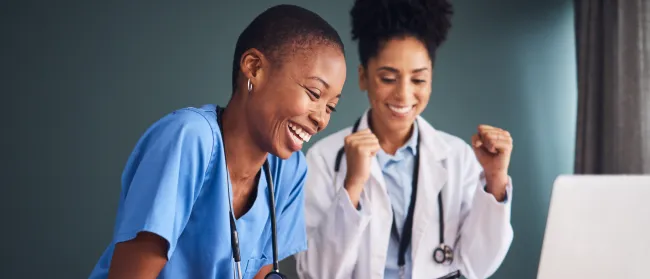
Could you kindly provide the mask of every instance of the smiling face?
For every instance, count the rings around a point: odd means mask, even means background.
[[[431,93],[432,61],[424,44],[416,38],[409,37],[391,39],[383,44],[376,56],[369,59],[366,68],[359,67],[360,90],[367,91],[372,111],[373,126],[380,125],[388,131],[402,131],[410,128],[418,115],[426,108]]]
[[[262,66],[254,75],[249,72],[253,85],[253,89],[247,106],[248,124],[259,145],[266,151],[284,159],[289,158],[293,152],[299,151],[305,143],[316,133],[323,130],[329,123],[330,117],[339,100],[346,76],[346,66],[343,53],[338,47],[326,44],[319,44],[295,51],[283,58],[280,65],[273,65],[262,55],[257,62]],[[242,68],[245,72],[251,68],[251,64],[246,64],[247,57],[242,62]]]

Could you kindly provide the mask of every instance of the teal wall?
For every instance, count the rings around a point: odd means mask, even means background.
[[[173,109],[206,103],[225,104],[229,96],[230,67],[236,37],[252,18],[267,7],[281,1],[253,1],[196,1],[187,4],[158,2],[108,1],[93,4],[88,1],[7,1],[0,4],[0,87],[3,119],[8,119],[3,135],[0,198],[1,237],[4,243],[0,252],[0,278],[85,278],[110,239],[119,192],[119,179],[126,160],[137,139],[152,122]],[[477,1],[457,0],[454,26],[449,41],[440,52],[431,102],[423,115],[438,128],[468,139],[478,123],[488,123],[509,129],[516,140],[511,169],[515,185],[513,208],[514,244],[504,264],[494,278],[535,278],[552,181],[559,174],[572,171],[576,93],[572,0],[489,0]],[[348,14],[352,0],[318,1],[291,1],[318,12],[339,30],[346,44],[350,77],[344,89],[344,97],[328,129],[316,139],[350,125],[367,104],[365,94],[358,92],[356,76],[357,58],[355,46],[350,40]],[[285,271],[293,271],[292,261],[282,264]]]
[[[508,129],[514,138],[514,149],[510,170],[514,185],[512,216],[512,223],[515,233],[513,245],[503,265],[493,278],[535,278],[539,258],[552,182],[558,174],[573,172],[574,137],[577,108],[577,83],[572,1],[492,1],[457,1],[458,14],[449,42],[441,52],[429,108],[424,114],[435,126],[469,140],[477,123],[488,123]]]

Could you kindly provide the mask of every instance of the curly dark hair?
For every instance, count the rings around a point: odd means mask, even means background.
[[[446,40],[448,31],[451,27],[451,18],[453,11],[451,3],[446,0],[356,0],[350,14],[352,21],[352,40],[358,40],[358,51],[362,65],[366,67],[369,59],[377,55],[383,43],[391,39],[412,36],[421,41],[427,48],[430,58],[434,61],[437,48]]]
[[[253,20],[240,35],[237,41],[233,58],[232,79],[233,92],[235,91],[240,70],[240,59],[244,52],[252,48],[256,48],[263,53],[273,62],[278,62],[277,66],[281,65],[281,59],[297,49],[303,49],[316,44],[330,44],[337,47],[344,53],[344,47],[341,39],[337,31],[321,17],[315,13],[299,6],[285,4],[274,6],[264,11]]]

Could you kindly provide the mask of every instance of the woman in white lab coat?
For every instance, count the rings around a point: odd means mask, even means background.
[[[308,239],[308,250],[297,255],[297,271],[301,279],[360,279],[405,278],[423,279],[440,278],[456,272],[470,279],[489,277],[497,270],[509,250],[513,237],[510,216],[512,197],[512,184],[508,171],[513,139],[506,130],[486,125],[479,125],[470,145],[461,139],[436,129],[420,116],[429,101],[436,49],[445,41],[447,32],[450,28],[451,6],[446,0],[357,0],[351,12],[353,38],[359,41],[359,82],[361,90],[367,92],[371,107],[351,126],[316,142],[307,153],[308,171],[305,189],[305,209]]]

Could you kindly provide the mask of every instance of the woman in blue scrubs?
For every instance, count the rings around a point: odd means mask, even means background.
[[[90,278],[233,278],[234,273],[230,223],[231,211],[238,232],[243,278],[264,278],[273,259],[269,197],[267,177],[272,177],[275,193],[278,256],[279,260],[306,249],[306,236],[303,212],[303,189],[307,167],[301,147],[313,135],[326,127],[339,98],[346,75],[344,49],[338,33],[325,21],[314,13],[296,6],[282,5],[270,8],[255,18],[239,37],[234,54],[231,99],[225,107],[210,105],[180,109],[163,117],[151,126],[139,140],[128,161],[122,176],[122,188],[112,240],[91,273]],[[261,167],[268,161],[269,174]]]

